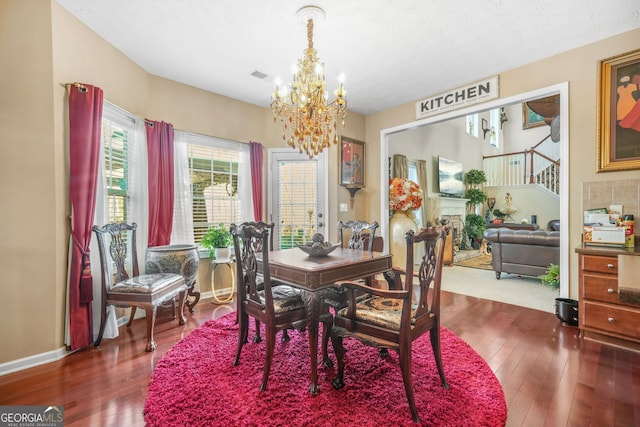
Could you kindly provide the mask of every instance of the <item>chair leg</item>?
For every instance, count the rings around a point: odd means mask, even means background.
[[[157,307],[153,306],[154,307],[146,307],[145,310],[147,321],[147,338],[146,351],[149,352],[156,350],[156,344],[154,338],[154,329],[156,317]]]
[[[323,319],[323,332],[322,351],[323,365],[326,367],[333,367],[333,362],[328,354],[328,342],[331,335],[333,324],[333,317],[329,315]]]
[[[255,335],[253,341],[254,343],[258,343],[262,342],[262,338],[260,334],[260,323],[256,318],[255,323]]]
[[[409,345],[401,346],[399,350],[399,361],[403,379],[406,394],[412,416],[414,422],[420,423],[420,421],[415,403],[411,374],[411,346],[409,342]]]
[[[243,345],[247,343],[248,329],[248,324],[249,318],[246,314],[240,313],[240,307],[238,311],[237,319],[239,326],[238,328],[239,332],[238,342],[235,356],[233,362],[233,366],[238,366],[240,360],[240,356]]]
[[[331,338],[338,365],[338,370],[336,376],[332,379],[332,384],[335,390],[340,389],[345,385],[343,381],[344,369],[345,365],[344,361],[345,351],[343,344],[343,337],[332,334]]]
[[[97,347],[100,345],[104,332],[106,325],[107,318],[108,314],[106,308],[106,304],[103,304],[101,308],[101,321],[98,335],[95,341],[94,342],[94,346]]]
[[[272,321],[265,324],[266,348],[266,355],[262,383],[260,387],[261,392],[266,390],[272,362],[275,346],[276,332],[275,323]]]
[[[441,354],[440,337],[440,331],[439,322],[436,322],[430,332],[430,339],[434,356],[436,362],[437,368],[441,381],[442,386],[446,389],[450,388],[447,381],[444,373]]]
[[[286,329],[285,328],[282,332],[282,342],[289,342],[290,340],[290,336],[288,334],[288,330]]]
[[[187,290],[183,290],[185,291],[180,292],[178,296],[177,312],[176,314],[176,300],[177,299],[173,298],[174,314],[174,320],[177,313],[178,320],[178,325],[182,325],[186,324],[186,318],[184,314],[184,307],[186,302],[187,294]]]
[[[129,327],[132,325],[137,308],[137,306],[131,306],[130,317],[128,323],[127,322],[126,326]]]

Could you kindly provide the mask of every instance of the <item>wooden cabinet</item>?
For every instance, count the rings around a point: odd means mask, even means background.
[[[614,252],[585,251],[577,250],[579,254],[579,326],[587,338],[592,332],[596,338],[600,336],[614,338],[616,344],[623,344],[628,341],[631,347],[636,347],[640,340],[640,305],[626,303],[620,300],[618,290],[618,254]]]

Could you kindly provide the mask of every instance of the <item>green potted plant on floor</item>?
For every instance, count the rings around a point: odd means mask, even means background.
[[[229,258],[230,252],[229,248],[233,241],[230,231],[225,227],[224,222],[209,228],[206,234],[201,239],[200,244],[204,247],[209,250],[209,257],[216,259],[225,259]]]
[[[538,276],[542,283],[542,284],[550,287],[558,291],[560,284],[560,269],[559,265],[551,263],[548,268],[544,275]]]
[[[481,215],[475,214],[468,214],[465,219],[465,223],[463,227],[463,232],[467,239],[463,239],[463,242],[469,241],[468,245],[469,245],[474,249],[478,249],[480,246],[480,242],[486,229],[486,225],[485,220]]]

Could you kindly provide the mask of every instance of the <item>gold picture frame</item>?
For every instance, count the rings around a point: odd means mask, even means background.
[[[600,61],[598,103],[598,137],[597,172],[603,172],[640,169],[640,49]]]
[[[364,186],[365,168],[365,144],[366,143],[342,136],[341,138],[340,151],[340,185],[355,185]]]
[[[529,129],[542,126],[546,124],[543,117],[535,112],[528,106],[526,102],[522,102],[523,126],[523,130]]]

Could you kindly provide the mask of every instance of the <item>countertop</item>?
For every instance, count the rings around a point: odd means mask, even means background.
[[[640,256],[640,246],[630,247],[606,246],[582,244],[575,248],[575,252],[580,254],[595,255],[608,256],[627,255],[636,256]],[[635,241],[638,242],[639,236],[635,236]]]

